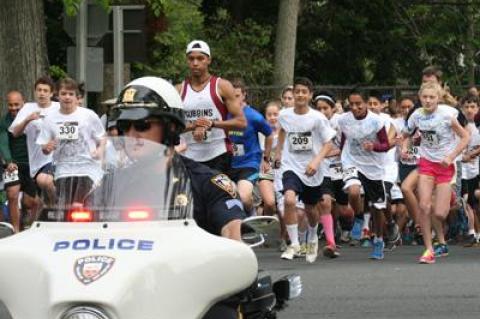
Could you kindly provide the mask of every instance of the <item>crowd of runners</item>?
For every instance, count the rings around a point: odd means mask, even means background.
[[[419,250],[419,262],[429,264],[449,254],[448,245],[455,224],[464,214],[469,223],[462,245],[469,247],[478,245],[480,240],[480,225],[478,221],[480,136],[477,125],[480,102],[477,90],[471,89],[458,99],[443,88],[441,71],[435,67],[424,68],[418,95],[400,96],[395,104],[380,92],[353,90],[343,99],[337,100],[332,92],[314,90],[314,84],[307,78],[298,76],[291,85],[284,88],[279,98],[270,100],[260,107],[249,105],[247,88],[241,79],[223,79],[208,72],[212,57],[208,44],[197,39],[188,45],[186,52],[189,76],[175,87],[183,102],[186,127],[176,148],[177,152],[218,172],[213,183],[240,200],[246,215],[273,215],[279,218],[281,226],[279,257],[286,260],[301,257],[310,263],[315,262],[320,251],[328,258],[340,257],[342,245],[370,247],[369,258],[382,261],[385,252],[403,244],[424,245],[423,253]],[[34,219],[41,202],[37,194],[41,190],[53,199],[56,186],[70,183],[95,184],[103,177],[95,163],[97,150],[102,149],[105,136],[122,134],[126,129],[104,116],[103,122],[98,115],[82,105],[82,90],[74,80],[67,78],[55,84],[47,77],[42,77],[34,83],[35,101],[26,103],[20,91],[6,93],[7,112],[0,125],[0,155],[4,163],[3,183],[7,199],[5,216],[18,232]],[[56,157],[61,155],[76,163],[75,172],[68,166],[55,167]],[[147,131],[150,127],[136,125],[134,130]],[[123,94],[124,102],[132,93],[128,89]],[[227,189],[224,185],[234,185],[236,190]],[[319,244],[324,239],[326,244],[320,249]]]

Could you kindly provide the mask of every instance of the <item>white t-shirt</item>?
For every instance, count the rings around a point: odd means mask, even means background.
[[[35,112],[40,112],[41,118],[30,122],[25,126],[24,134],[26,135],[30,170],[31,177],[34,177],[41,168],[52,161],[52,156],[43,154],[41,147],[35,143],[40,131],[41,127],[45,117],[47,117],[51,112],[59,110],[60,106],[59,102],[51,102],[50,106],[46,108],[41,108],[36,102],[28,102],[20,110],[8,130],[13,133],[13,128],[22,122],[31,114]]]
[[[323,174],[322,163],[315,174],[309,177],[305,173],[306,168],[310,162],[320,151],[324,144],[332,140],[337,133],[332,129],[328,120],[323,114],[310,108],[306,114],[296,114],[293,108],[288,108],[281,111],[279,117],[279,123],[281,127],[285,132],[285,141],[284,143],[281,163],[282,173],[288,171],[293,171],[306,186],[319,186],[323,181]]]
[[[341,157],[343,167],[344,171],[351,168],[355,168],[370,180],[382,180],[384,177],[384,169],[386,152],[365,151],[362,145],[365,141],[374,142],[378,142],[377,133],[384,128],[384,121],[380,116],[368,111],[367,116],[357,121],[351,112],[343,113],[338,120],[339,127],[345,139]]]
[[[473,160],[469,162],[465,162],[461,164],[462,174],[462,179],[470,179],[474,178],[479,175],[479,158],[477,155]],[[480,134],[478,129],[474,123],[468,123],[466,129],[470,134],[469,142],[465,152],[472,152],[480,147]]]
[[[409,155],[407,159],[404,159],[400,157],[399,161],[403,164],[406,165],[417,165],[419,160],[419,153],[418,146],[413,145],[412,139],[410,138],[409,138],[407,151],[408,155]],[[406,131],[406,120],[403,118],[398,118],[394,120],[394,124],[399,132],[403,132]],[[417,135],[414,136],[417,137]],[[418,134],[420,133],[415,133]],[[400,149],[399,152],[401,151]]]
[[[82,107],[78,107],[72,114],[63,114],[58,110],[49,114],[49,115],[44,121],[39,135],[36,142],[39,146],[46,144],[53,139],[57,140],[57,146],[53,153],[53,161],[55,165],[55,179],[73,176],[89,176],[96,183],[102,178],[103,174],[100,162],[92,156],[97,150],[97,146],[101,139],[105,137],[105,130],[99,117],[92,110]]]
[[[421,136],[421,141],[419,149],[420,157],[424,158],[430,161],[439,163],[449,154],[454,150],[458,142],[456,135],[451,126],[452,120],[457,118],[458,112],[456,109],[444,104],[439,104],[436,110],[432,113],[426,112],[423,107],[415,110],[408,120],[405,129],[407,133],[412,134],[417,127],[419,129]]]
[[[342,171],[341,158],[339,154],[338,156],[330,157],[325,158],[323,165],[322,164],[324,176],[328,177],[332,180],[342,180]],[[340,115],[335,112],[329,120],[332,128],[336,131],[336,135],[333,141],[334,149],[339,148],[341,141],[341,132],[338,125],[338,120]]]
[[[397,147],[391,147],[387,152],[385,158],[385,175],[384,180],[393,184],[397,183],[398,176]],[[394,127],[397,135],[397,129],[395,121],[391,116],[385,113],[379,113],[380,117],[385,120],[385,126],[387,134],[392,126]]]

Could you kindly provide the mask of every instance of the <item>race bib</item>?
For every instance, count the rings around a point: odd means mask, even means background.
[[[3,175],[3,179],[5,184],[15,182],[19,180],[18,171],[19,170],[15,170],[11,172],[4,171]]]
[[[203,139],[200,143],[209,143],[211,142],[210,138],[212,133],[211,130],[206,130],[204,134]],[[195,132],[192,132],[192,139],[195,140],[193,137],[193,133]]]
[[[419,150],[417,146],[412,146],[409,146],[407,151],[408,159],[400,161],[404,164],[411,165],[416,165],[418,161],[419,157]]]
[[[422,143],[425,143],[425,146],[430,147],[438,147],[439,143],[439,139],[438,136],[435,131],[420,131],[422,140]]]
[[[245,151],[244,146],[243,144],[233,144],[233,155],[236,156],[243,156],[245,155]]]
[[[292,132],[288,134],[289,149],[294,152],[311,151],[313,148],[312,133],[310,132],[300,132],[294,133]]]
[[[343,172],[341,163],[331,163],[329,167],[329,172],[331,180],[341,180],[343,177]]]
[[[77,140],[79,136],[78,127],[78,122],[63,122],[65,123],[61,123],[58,127],[58,138],[61,140]]]
[[[343,180],[346,181],[352,179],[357,179],[358,177],[358,173],[356,168],[354,167],[350,167],[348,168],[344,168],[343,171]]]

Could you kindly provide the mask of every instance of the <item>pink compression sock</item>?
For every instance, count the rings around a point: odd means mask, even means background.
[[[320,220],[323,226],[324,231],[326,239],[328,245],[335,245],[334,231],[333,228],[333,219],[331,214],[320,215]]]

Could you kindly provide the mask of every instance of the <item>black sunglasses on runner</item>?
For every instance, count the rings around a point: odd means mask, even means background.
[[[159,120],[145,119],[147,120],[121,120],[117,121],[117,129],[121,132],[126,132],[133,126],[134,130],[138,132],[144,132],[148,131],[151,127],[151,123],[154,122],[159,122]]]

